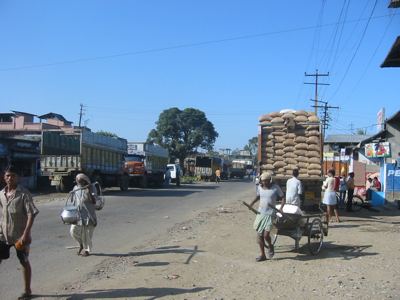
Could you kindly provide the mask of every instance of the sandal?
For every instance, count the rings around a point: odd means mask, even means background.
[[[260,256],[256,258],[256,262],[259,262],[267,260],[266,259],[266,257],[264,256]]]

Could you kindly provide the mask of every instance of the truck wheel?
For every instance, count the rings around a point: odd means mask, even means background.
[[[123,175],[122,177],[121,175],[120,182],[120,190],[123,191],[127,191],[129,188],[129,176],[125,175]]]
[[[58,185],[56,185],[56,188],[57,192],[64,193],[68,192],[71,190],[72,190],[73,185],[72,178],[70,177],[62,177]]]
[[[143,188],[147,188],[148,186],[148,181],[147,176],[143,176],[141,181],[140,183],[140,187]]]

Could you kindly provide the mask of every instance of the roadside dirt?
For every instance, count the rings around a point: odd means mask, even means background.
[[[326,298],[347,299],[400,299],[400,211],[393,208],[383,209],[379,212],[364,211],[342,216],[343,223],[332,223],[320,254],[312,257],[307,250],[307,237],[302,237],[300,252],[293,252],[294,242],[291,238],[279,236],[277,241],[275,257],[271,260],[260,262],[254,262],[259,250],[255,241],[255,233],[252,226],[255,215],[235,199],[229,205],[199,214],[195,219],[177,225],[166,235],[140,249],[134,249],[125,255],[107,259],[90,274],[85,281],[66,286],[59,294],[59,298],[72,299],[94,299],[98,298],[127,299],[316,299]],[[247,201],[254,196],[249,192]]]

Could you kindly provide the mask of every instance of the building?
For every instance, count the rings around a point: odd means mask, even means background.
[[[54,113],[49,113],[45,115],[39,116],[30,113],[15,111],[9,113],[0,113],[0,171],[4,170],[11,163],[19,169],[20,173],[20,183],[26,187],[32,189],[36,189],[41,182],[40,171],[40,143],[43,130],[62,130],[68,132],[73,131],[72,122],[67,121],[62,115]]]
[[[383,187],[383,195],[386,200],[392,201],[400,199],[400,118],[400,111],[399,111],[385,121],[383,129],[376,134],[360,142],[359,148],[359,152],[365,156],[369,160],[380,168],[380,176]]]

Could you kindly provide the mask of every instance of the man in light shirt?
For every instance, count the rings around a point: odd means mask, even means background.
[[[299,207],[301,203],[300,199],[300,195],[304,194],[303,193],[303,190],[301,182],[298,178],[299,174],[299,170],[298,169],[294,169],[292,175],[293,173],[293,177],[287,181],[286,186],[286,203],[289,204],[295,205]]]

